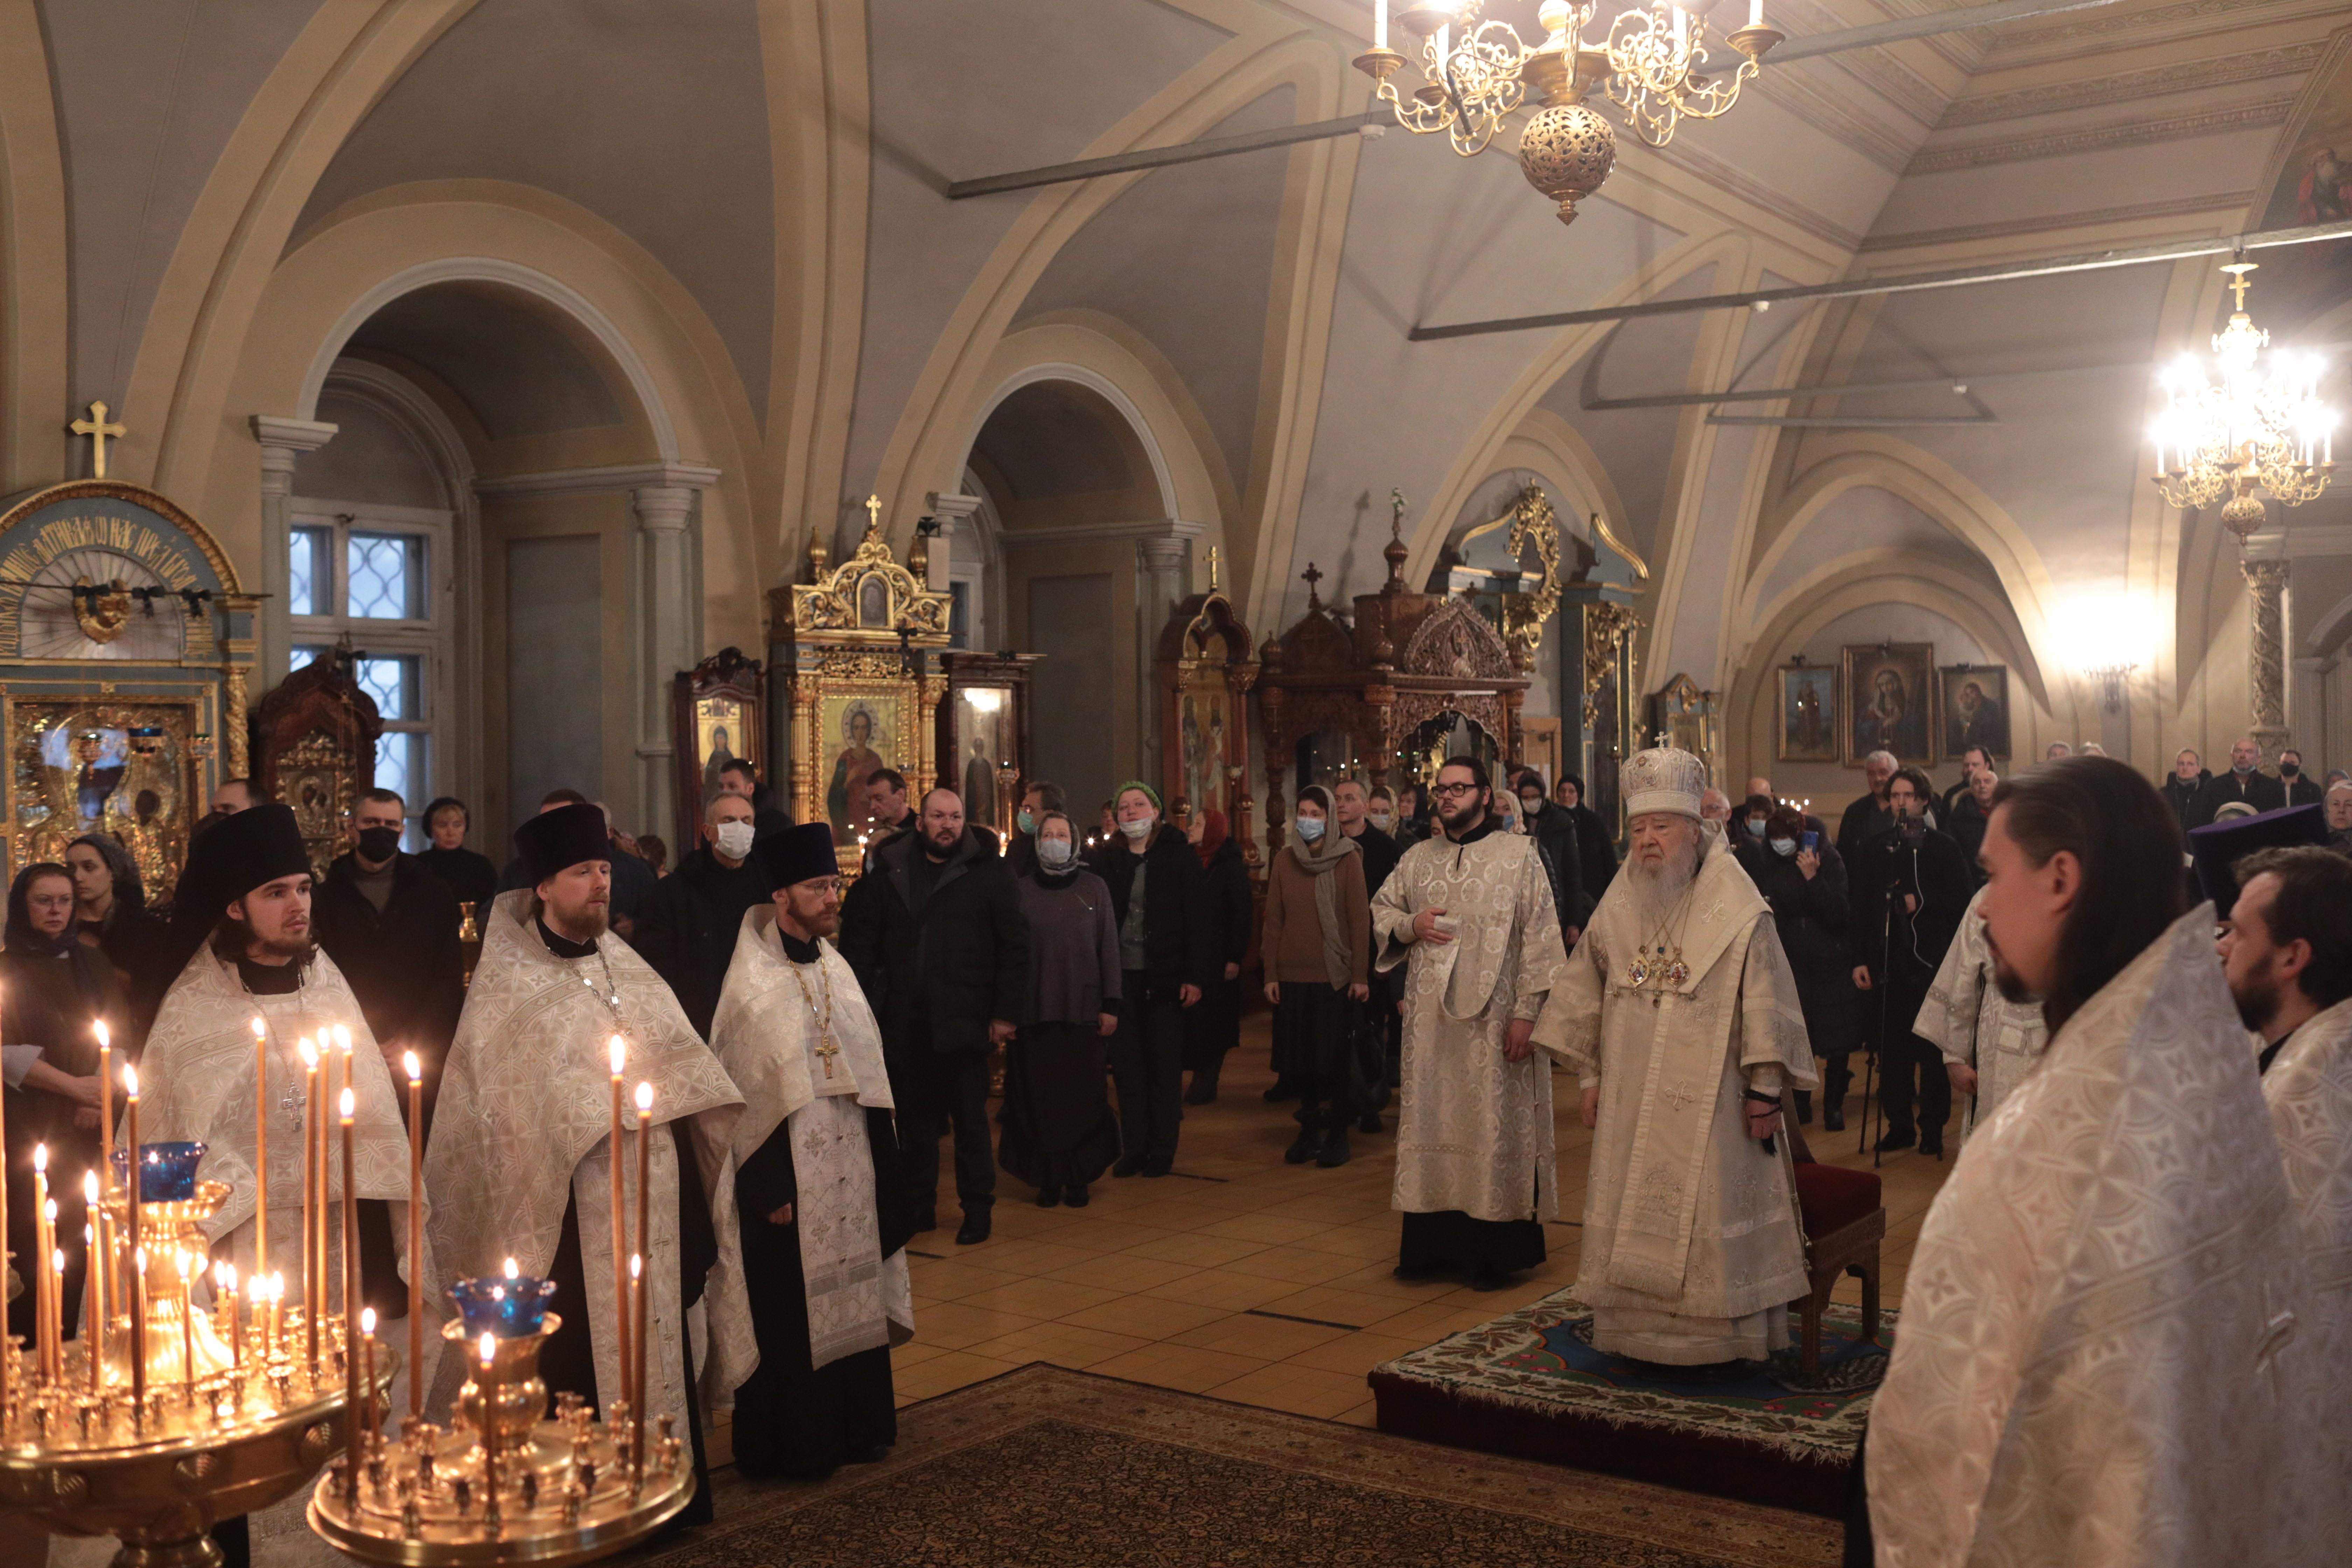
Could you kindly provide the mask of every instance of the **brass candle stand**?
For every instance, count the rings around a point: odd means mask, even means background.
[[[308,1514],[316,1533],[349,1557],[393,1568],[483,1568],[492,1564],[529,1563],[558,1568],[603,1557],[645,1539],[686,1506],[697,1486],[689,1453],[667,1415],[648,1433],[618,1405],[598,1422],[572,1393],[561,1394],[550,1418],[547,1389],[537,1374],[540,1353],[562,1320],[548,1312],[536,1331],[501,1339],[485,1334],[480,1355],[460,1321],[441,1330],[451,1353],[467,1355],[473,1369],[448,1427],[405,1417],[397,1435],[373,1434],[356,1473],[339,1465],[319,1479]]]
[[[347,1390],[343,1329],[337,1316],[322,1314],[314,1364],[300,1310],[281,1311],[257,1300],[243,1315],[233,1293],[215,1310],[196,1304],[191,1287],[202,1271],[180,1268],[180,1258],[205,1253],[203,1225],[230,1196],[225,1184],[200,1182],[187,1199],[138,1205],[138,1247],[131,1246],[131,1208],[119,1191],[99,1205],[100,1246],[92,1252],[89,1284],[106,1304],[97,1331],[56,1347],[52,1366],[0,1336],[0,1512],[26,1514],[57,1534],[120,1537],[113,1568],[217,1568],[222,1555],[205,1532],[216,1521],[257,1510],[291,1495],[342,1446]],[[370,1389],[379,1398],[394,1373],[387,1355]]]

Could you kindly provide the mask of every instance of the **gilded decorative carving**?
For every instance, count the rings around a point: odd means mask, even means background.
[[[85,700],[9,697],[5,701],[7,761],[6,800],[10,854],[16,868],[42,860],[61,861],[71,840],[90,831],[110,834],[129,851],[145,887],[173,887],[184,862],[192,792],[191,743],[198,721],[197,699],[136,697]]]
[[[1524,562],[1526,551],[1533,550],[1539,563],[1539,579],[1533,592],[1502,596],[1503,634],[1519,672],[1531,674],[1546,625],[1557,609],[1561,595],[1560,549],[1558,521],[1554,510],[1539,486],[1529,482],[1512,511],[1507,549],[1512,559]]]
[[[898,646],[903,633],[919,645],[943,647],[948,643],[951,595],[932,592],[908,567],[898,564],[882,536],[878,500],[869,497],[867,531],[851,559],[827,571],[827,555],[820,542],[809,549],[814,583],[793,585],[787,625],[794,637],[804,639],[814,633],[830,640],[857,641]]]
[[[1583,726],[1590,731],[1599,724],[1598,699],[1601,687],[1619,668],[1617,656],[1621,641],[1624,647],[1623,689],[1635,690],[1637,683],[1630,638],[1644,623],[1630,607],[1606,603],[1597,603],[1585,606],[1582,715]]]

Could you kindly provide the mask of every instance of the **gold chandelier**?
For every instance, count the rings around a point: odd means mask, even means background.
[[[1445,133],[1457,154],[1481,153],[1533,89],[1543,101],[1522,132],[1518,152],[1523,174],[1536,188],[1557,202],[1561,223],[1573,223],[1577,202],[1599,188],[1613,167],[1616,136],[1611,124],[1583,101],[1597,85],[1622,109],[1634,132],[1651,146],[1666,146],[1683,117],[1713,120],[1730,110],[1745,84],[1760,74],[1759,59],[1786,36],[1762,24],[1762,0],[1748,0],[1748,23],[1720,40],[1743,58],[1726,73],[1707,47],[1705,15],[1718,0],[1685,5],[1654,0],[1615,16],[1602,48],[1587,47],[1581,40],[1595,14],[1597,0],[1548,0],[1538,14],[1545,41],[1530,48],[1508,23],[1481,19],[1484,0],[1405,0],[1394,17],[1396,27],[1418,39],[1423,84],[1405,95],[1390,79],[1409,62],[1389,44],[1390,0],[1376,0],[1373,47],[1352,63],[1377,82],[1377,98],[1393,106],[1399,124],[1417,134]]]
[[[2234,259],[2221,269],[2232,275],[2236,306],[2226,329],[2211,339],[2219,373],[2212,378],[2189,355],[2162,378],[2168,403],[2150,428],[2157,453],[2155,481],[2166,500],[2178,507],[2208,506],[2227,497],[2221,521],[2242,541],[2262,527],[2267,515],[2257,489],[2291,507],[2319,496],[2331,481],[2333,411],[2316,395],[2324,365],[2317,355],[2270,351],[2266,368],[2256,364],[2269,346],[2269,333],[2253,326],[2244,306],[2248,275],[2257,264]]]

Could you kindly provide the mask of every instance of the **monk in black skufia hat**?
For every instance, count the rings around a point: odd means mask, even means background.
[[[2188,837],[2200,889],[2214,904],[2216,919],[2228,921],[2240,890],[2233,868],[2243,858],[2263,848],[2326,844],[2328,839],[2323,805],[2308,804],[2217,822],[2189,831]]]

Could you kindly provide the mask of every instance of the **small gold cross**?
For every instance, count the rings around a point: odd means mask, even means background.
[[[869,517],[866,537],[870,539],[878,537],[880,529],[879,519],[880,507],[877,496],[870,494],[866,505]]]
[[[109,406],[102,401],[94,401],[90,405],[90,417],[73,421],[68,427],[72,434],[91,437],[93,456],[93,478],[106,478],[107,467],[106,443],[109,438],[120,439],[127,436],[127,426],[119,422],[109,423]]]
[[[834,1076],[832,1058],[840,1054],[839,1047],[827,1036],[812,1050],[823,1062],[824,1078],[831,1079]]]

